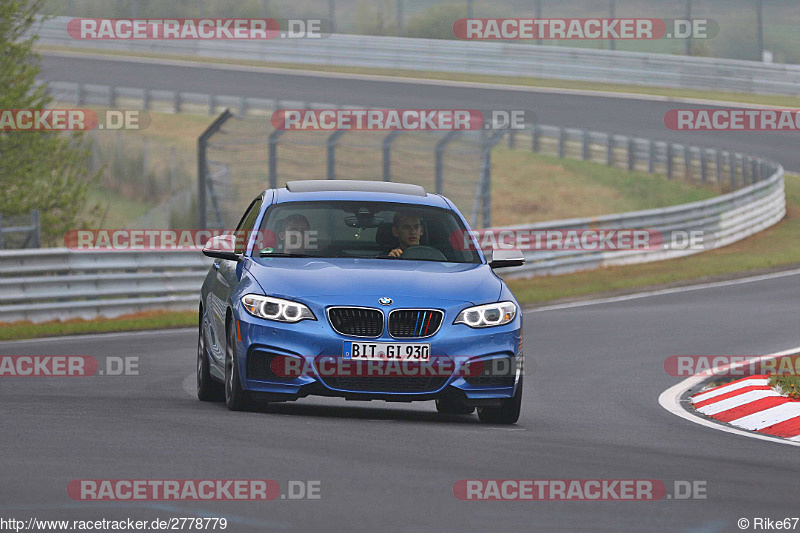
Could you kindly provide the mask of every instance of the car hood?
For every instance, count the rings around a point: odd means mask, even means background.
[[[396,298],[401,296],[472,303],[476,304],[496,301],[501,292],[502,283],[486,264],[465,264],[395,260],[334,258],[330,259],[277,258],[248,261],[248,269],[267,294],[291,299],[324,296],[367,296]]]

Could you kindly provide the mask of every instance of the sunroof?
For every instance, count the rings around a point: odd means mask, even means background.
[[[376,192],[419,196],[426,197],[426,192],[424,188],[417,185],[402,183],[356,180],[302,180],[298,181],[287,181],[286,188],[291,192],[299,193],[306,192],[345,191],[360,192]]]

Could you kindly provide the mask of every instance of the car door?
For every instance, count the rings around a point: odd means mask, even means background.
[[[241,277],[241,263],[236,261],[220,259],[215,259],[212,267],[216,272],[208,304],[210,313],[214,338],[210,344],[212,355],[218,364],[223,365],[225,356],[225,317],[232,293],[235,289]],[[235,233],[237,235],[235,251],[238,254],[243,254],[263,204],[263,197],[260,196],[253,200],[240,221]]]

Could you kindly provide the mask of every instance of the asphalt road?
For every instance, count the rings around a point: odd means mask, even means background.
[[[730,149],[776,160],[789,170],[800,172],[800,132],[678,132],[669,130],[664,124],[664,115],[668,110],[702,107],[674,102],[640,100],[629,98],[543,93],[513,90],[443,86],[402,81],[371,81],[265,72],[230,71],[206,67],[181,67],[133,62],[124,58],[98,59],[82,57],[59,57],[43,54],[41,79],[168,90],[190,91],[207,93],[367,106],[402,108],[427,108],[520,109],[533,111],[540,123],[634,135],[644,138]]]
[[[519,424],[509,427],[480,425],[476,416],[439,416],[431,401],[407,405],[311,398],[250,413],[229,413],[222,404],[201,403],[190,394],[195,362],[195,330],[184,330],[0,343],[0,355],[74,355],[139,357],[139,375],[78,378],[0,378],[0,444],[0,518],[146,519],[194,516],[229,518],[228,531],[425,531],[448,532],[521,531],[737,531],[738,518],[797,516],[800,504],[800,467],[796,448],[716,431],[674,416],[658,406],[658,394],[681,379],[664,374],[663,361],[672,354],[765,354],[798,346],[800,275],[762,281],[567,309],[531,312],[525,314],[525,351],[528,361],[523,411]],[[65,487],[72,479],[275,479],[285,491],[288,480],[319,480],[321,484],[320,500],[253,502],[76,502],[68,498]],[[452,489],[457,479],[658,479],[671,491],[675,480],[706,481],[707,499],[642,502],[472,502],[455,499]]]

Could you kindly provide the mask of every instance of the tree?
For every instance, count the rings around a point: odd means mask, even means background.
[[[61,243],[65,232],[83,225],[89,209],[87,205],[89,189],[94,180],[89,171],[89,154],[82,133],[63,134],[37,131],[20,132],[6,131],[0,133],[0,213],[6,216],[22,215],[38,208],[40,212],[42,242],[49,245]],[[52,102],[44,86],[37,86],[34,80],[40,69],[39,57],[32,48],[36,38],[34,31],[38,21],[42,0],[2,0],[0,4],[0,88],[0,109],[45,109]]]

